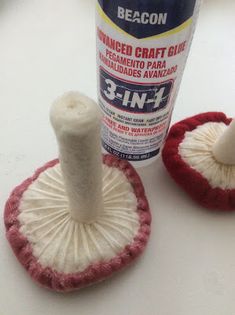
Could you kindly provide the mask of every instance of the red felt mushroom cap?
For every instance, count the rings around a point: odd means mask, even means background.
[[[179,186],[197,202],[204,207],[216,210],[230,211],[235,209],[235,165],[233,164],[234,158],[234,147],[231,139],[234,134],[234,125],[231,118],[226,117],[225,113],[217,112],[207,112],[183,120],[173,125],[166,140],[162,153],[162,157],[166,168],[171,176]]]
[[[59,166],[58,160],[51,161],[42,167],[38,169],[32,177],[27,179],[20,185],[15,188],[9,198],[6,204],[4,218],[7,238],[15,254],[19,261],[34,280],[44,287],[61,292],[70,291],[87,286],[105,279],[128,265],[142,253],[147,243],[149,237],[150,231],[151,216],[148,203],[141,180],[134,168],[126,161],[122,161],[115,157],[106,154],[103,158],[103,166],[122,173],[132,188],[137,201],[135,212],[136,212],[138,228],[132,238],[130,242],[109,259],[102,259],[91,262],[84,270],[77,272],[63,272],[57,270],[51,266],[47,266],[41,263],[30,238],[28,238],[24,231],[19,216],[21,211],[20,206],[24,194],[37,179],[45,172]],[[123,211],[123,219],[118,222],[121,224],[132,217],[127,213],[126,217]],[[37,212],[43,223],[44,218],[40,214],[40,210]],[[111,216],[114,213],[110,211]],[[123,230],[125,233],[125,226]]]

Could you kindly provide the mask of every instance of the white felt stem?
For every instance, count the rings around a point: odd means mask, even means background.
[[[90,222],[94,221],[103,209],[102,186],[102,161],[100,137],[100,114],[99,109],[96,103],[87,97],[77,92],[69,92],[56,100],[52,106],[50,115],[52,124],[56,135],[59,147],[59,157],[66,190],[68,197],[71,215],[76,221],[85,222]]]
[[[229,165],[235,165],[235,120],[233,120],[222,135],[215,143],[213,147],[213,154],[215,158],[218,162]]]

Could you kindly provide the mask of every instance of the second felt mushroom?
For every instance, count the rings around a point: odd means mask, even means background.
[[[168,136],[162,153],[163,161],[168,171],[172,177],[183,189],[187,193],[196,201],[204,207],[216,210],[229,211],[235,210],[235,146],[234,142],[235,136],[235,121],[220,112],[208,112],[185,119],[175,124],[171,129]]]

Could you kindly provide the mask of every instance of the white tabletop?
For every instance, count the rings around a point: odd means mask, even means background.
[[[108,315],[235,315],[235,214],[221,214],[208,211],[195,204],[170,179],[160,160],[156,163],[139,171],[145,185],[153,216],[152,232],[149,244],[143,256],[131,267],[98,285],[70,294],[62,294],[51,292],[36,285],[30,278],[15,258],[5,238],[3,220],[0,223],[0,315],[53,315],[72,314],[91,315],[95,314]],[[0,188],[1,196],[0,205],[3,213],[4,204],[12,188],[31,175],[35,168],[58,155],[56,143],[48,118],[49,107],[53,99],[67,90],[77,89],[96,99],[95,31],[94,24],[94,4],[92,0],[0,0],[0,7]],[[235,0],[206,0],[202,8],[199,21],[173,117],[174,121],[204,111],[223,111],[229,115],[234,115],[235,81]]]

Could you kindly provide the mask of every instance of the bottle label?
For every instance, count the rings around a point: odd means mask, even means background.
[[[123,159],[138,161],[149,159],[156,156],[159,152],[169,127],[172,110],[183,72],[190,45],[195,23],[195,10],[196,0],[147,0],[143,1],[135,0],[98,0],[97,7],[97,54],[99,103],[103,113],[102,134],[102,143],[105,150]]]

